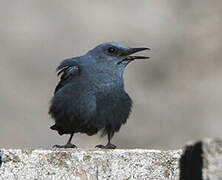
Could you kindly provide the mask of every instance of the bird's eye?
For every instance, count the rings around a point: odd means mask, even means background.
[[[109,53],[114,53],[115,52],[115,48],[113,47],[109,47],[108,50]]]

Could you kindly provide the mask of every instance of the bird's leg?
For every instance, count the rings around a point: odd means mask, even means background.
[[[71,142],[72,138],[74,134],[73,132],[70,136],[69,140],[68,141],[65,145],[55,145],[52,147],[59,148],[75,148],[77,147],[73,144],[71,144]]]
[[[107,149],[115,149],[116,147],[116,145],[112,144],[110,143],[112,142],[110,142],[113,135],[114,134],[110,135],[112,134],[108,134],[108,142],[105,147]]]
[[[111,139],[113,135],[114,134],[110,134],[109,132],[108,137],[108,142],[105,146],[103,145],[99,145],[95,146],[96,148],[107,149],[114,149],[117,147],[115,145],[110,143]]]

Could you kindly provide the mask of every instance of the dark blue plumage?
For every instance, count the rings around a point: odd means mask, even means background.
[[[149,48],[132,48],[116,43],[104,43],[93,49],[83,56],[73,58],[64,60],[57,68],[58,75],[61,75],[60,81],[56,87],[54,95],[51,101],[51,104],[48,112],[55,121],[55,125],[50,128],[57,131],[60,135],[67,134],[71,135],[66,145],[62,146],[56,145],[56,147],[62,147],[66,148],[71,147],[75,147],[75,145],[71,144],[71,140],[74,133],[84,133],[88,135],[93,135],[100,131],[101,131],[102,135],[108,135],[108,142],[107,146],[99,145],[96,147],[105,148],[115,148],[115,145],[111,144],[110,141],[115,132],[118,132],[122,124],[126,123],[126,121],[131,111],[132,103],[131,99],[124,89],[123,73],[127,64],[135,59],[144,59],[149,57],[137,56],[129,56],[132,54]]]

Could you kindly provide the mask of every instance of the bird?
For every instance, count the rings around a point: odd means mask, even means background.
[[[55,122],[56,123],[49,128],[58,132],[59,135],[68,134],[70,137],[65,145],[55,145],[52,147],[61,148],[76,148],[77,146],[71,143],[74,133],[83,133],[90,136],[101,132],[101,136],[108,136],[108,141],[106,145],[97,145],[96,148],[109,149],[115,149],[116,145],[112,144],[111,140],[115,133],[119,131],[121,126],[125,124],[131,112],[132,106],[132,101],[129,95],[124,88],[124,83],[123,74],[128,64],[137,59],[147,59],[150,57],[144,56],[134,56],[133,54],[142,51],[152,49],[146,47],[138,48],[131,48],[122,44],[114,42],[106,42],[108,43],[103,43],[90,50],[84,55],[63,60],[57,68],[57,75],[61,77],[55,89],[54,94],[51,100],[48,113]]]

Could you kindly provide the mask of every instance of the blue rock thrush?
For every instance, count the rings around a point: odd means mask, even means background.
[[[132,101],[128,94],[125,92],[124,87],[123,74],[126,67],[129,63],[136,59],[146,59],[150,57],[142,56],[129,56],[137,52],[145,50],[151,50],[148,48],[130,48],[124,45],[117,43],[104,43],[99,45],[82,56],[64,60],[57,68],[58,75],[61,75],[60,81],[56,87],[49,110],[49,113],[55,121],[54,125],[50,127],[52,130],[56,130],[61,135],[66,134],[70,134],[70,137],[66,145],[56,145],[53,147],[62,148],[72,148],[76,147],[71,141],[74,133],[84,133],[88,135],[93,135],[100,131],[102,136],[107,135],[108,137],[108,143],[105,145],[97,145],[96,147],[100,148],[113,149],[117,147],[110,142],[115,132],[118,132],[121,126],[126,123],[128,117],[131,111]]]

